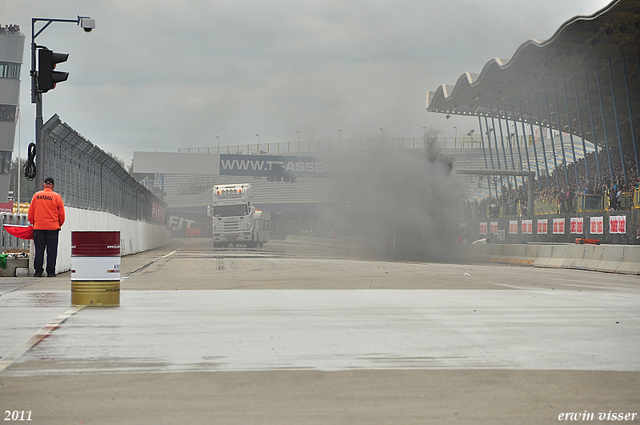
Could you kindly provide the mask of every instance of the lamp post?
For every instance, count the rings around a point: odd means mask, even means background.
[[[259,133],[256,133],[258,144],[259,146],[260,142],[260,137]]]
[[[89,17],[85,17],[77,16],[76,20],[43,18],[32,18],[31,58],[31,68],[30,72],[31,80],[31,103],[36,103],[35,135],[36,169],[36,175],[31,177],[36,179],[36,188],[41,187],[44,179],[42,167],[44,163],[44,147],[41,132],[43,124],[42,109],[42,93],[38,89],[38,73],[35,66],[37,48],[46,49],[45,46],[36,45],[35,39],[52,23],[56,22],[75,23],[81,27],[86,32],[91,32],[95,27],[95,21]],[[37,32],[35,27],[37,22],[46,22]]]
[[[217,152],[219,155],[220,151],[220,142],[219,135],[216,135],[217,143]]]
[[[301,141],[300,136],[300,132],[298,129],[297,133],[298,137],[298,143],[300,143],[300,139]]]
[[[339,140],[341,143],[341,129],[338,129],[339,135]]]

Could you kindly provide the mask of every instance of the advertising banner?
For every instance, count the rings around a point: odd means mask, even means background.
[[[518,234],[518,221],[516,220],[510,220],[509,223],[509,234]]]
[[[537,234],[547,234],[548,232],[548,220],[546,219],[538,219],[537,222]]]
[[[553,228],[552,233],[555,234],[564,234],[565,232],[565,219],[563,218],[554,218],[553,221]]]
[[[13,213],[13,201],[11,201],[4,203],[0,203],[0,213]]]
[[[521,233],[524,234],[532,234],[532,220],[522,220],[521,225]]]
[[[491,222],[490,227],[491,225],[491,234],[496,235],[498,234],[498,222]]]
[[[487,222],[480,222],[480,235],[487,235]]]
[[[577,218],[571,218],[570,221],[570,233],[573,234],[582,234],[583,232],[583,219],[584,218],[581,217]]]
[[[626,216],[609,216],[609,230],[611,234],[626,234]]]
[[[603,234],[603,218],[602,216],[600,217],[590,217],[590,233],[593,234]]]

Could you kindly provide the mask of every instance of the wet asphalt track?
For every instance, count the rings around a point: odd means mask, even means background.
[[[54,279],[6,278],[0,281],[0,409],[14,409],[1,400],[16,403],[15,394],[6,392],[16,383],[86,376],[132,377],[152,373],[186,377],[193,373],[230,372],[243,374],[280,373],[279,378],[294,373],[307,374],[328,373],[333,377],[351,373],[385,374],[406,372],[485,373],[573,374],[571,379],[594,372],[624,380],[619,394],[607,394],[629,412],[638,408],[640,357],[640,281],[638,277],[564,270],[390,262],[344,251],[340,252],[275,243],[265,250],[213,250],[205,240],[177,240],[167,248],[122,258],[123,279],[120,308],[71,308],[69,278],[63,274]],[[475,423],[501,423],[498,417],[476,411]],[[417,410],[408,418],[428,420],[430,412]],[[522,411],[513,418],[527,418],[526,400],[522,400]],[[304,412],[288,423],[302,423]],[[597,385],[590,396],[598,402]],[[341,419],[340,412],[334,412],[331,421]],[[229,423],[241,423],[240,417],[231,417]],[[637,396],[628,400],[622,396],[628,392]],[[267,424],[268,412],[260,418]]]

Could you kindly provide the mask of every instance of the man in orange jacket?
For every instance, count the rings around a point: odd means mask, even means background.
[[[54,185],[54,180],[49,177],[44,180],[43,186],[43,190],[34,194],[29,208],[28,219],[33,226],[34,231],[35,257],[34,261],[35,275],[40,278],[43,274],[44,251],[47,250],[47,277],[55,277],[55,269],[57,253],[59,231],[65,220],[65,213],[63,200],[59,194],[53,191]]]

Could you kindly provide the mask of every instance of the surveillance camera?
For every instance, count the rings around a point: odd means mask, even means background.
[[[84,30],[86,32],[91,32],[95,27],[95,21],[94,19],[84,18],[80,18],[80,25]]]

